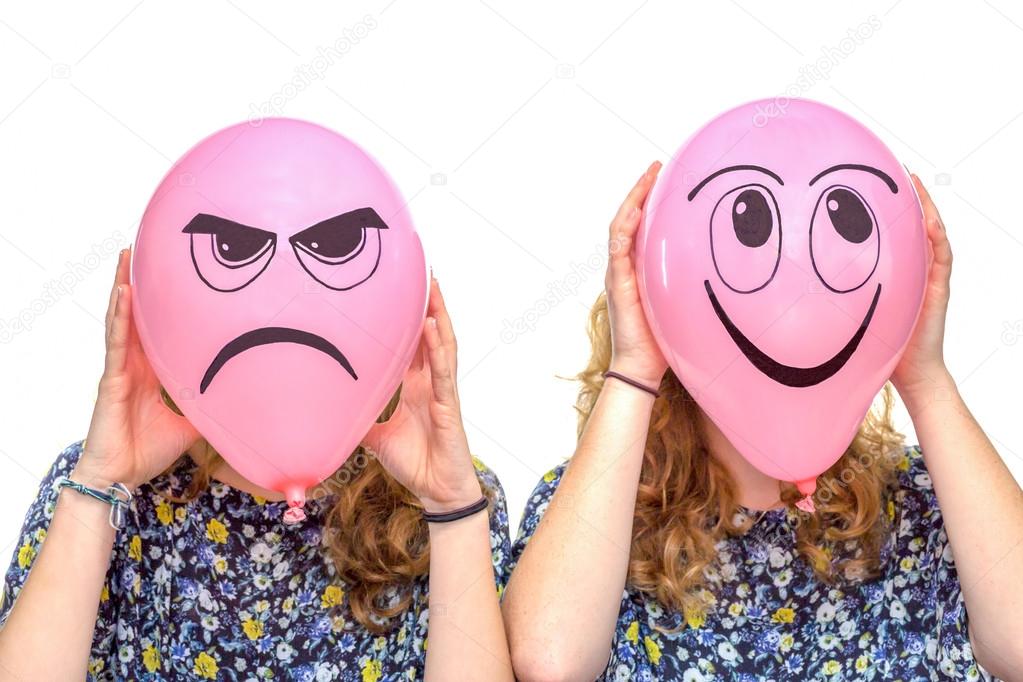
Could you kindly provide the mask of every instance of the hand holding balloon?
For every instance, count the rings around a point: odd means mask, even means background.
[[[893,374],[892,381],[904,401],[910,403],[940,387],[946,382],[948,375],[943,356],[943,342],[947,309],[950,295],[950,281],[952,262],[952,253],[943,222],[926,188],[914,173],[912,179],[923,209],[924,222],[933,257],[930,265],[923,305],[915,328],[902,357]]]
[[[633,249],[634,238],[641,222],[644,203],[657,177],[661,164],[655,161],[637,182],[620,207],[610,227],[609,260],[605,281],[612,338],[612,355],[610,369],[653,387],[659,386],[667,365],[648,324],[641,302]]]
[[[427,315],[419,347],[412,365],[404,375],[399,405],[388,421],[374,425],[363,441],[395,479],[416,495],[427,512],[446,512],[468,505],[480,499],[481,487],[475,475],[462,422],[457,387],[456,341],[450,319],[435,278],[431,283]]]
[[[105,365],[90,426],[81,457],[72,478],[87,485],[104,488],[117,481],[133,489],[159,474],[199,438],[199,434],[186,419],[169,410],[161,399],[159,382],[142,350],[132,317],[132,287],[128,284],[129,250],[120,253],[106,317],[106,352]]]

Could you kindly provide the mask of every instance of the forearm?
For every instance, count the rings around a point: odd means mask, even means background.
[[[429,622],[425,677],[427,681],[464,679],[513,680],[510,658],[500,611],[491,556],[487,513],[478,513],[455,522],[430,524]]]
[[[596,402],[578,446],[537,529],[525,549],[508,586],[503,606],[516,673],[528,680],[532,671],[554,671],[557,678],[594,679],[606,665],[628,570],[634,510],[653,397],[621,382],[608,380]]]
[[[18,597],[0,634],[0,680],[62,680],[83,679],[86,673],[101,593],[110,559],[115,533],[108,523],[110,507],[103,503],[67,489],[59,497],[45,538]]]
[[[906,400],[938,499],[970,618],[970,626],[978,656],[993,673],[1004,665],[1014,673],[1023,666],[1023,621],[1018,616],[1023,606],[1023,492],[991,443],[964,403],[951,376],[946,375],[922,396],[911,396]]]

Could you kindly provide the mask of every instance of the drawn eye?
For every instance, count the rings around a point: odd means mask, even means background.
[[[872,275],[879,258],[879,231],[874,213],[862,195],[852,188],[841,185],[833,185],[823,190],[817,201],[811,222],[810,231],[811,260],[818,276],[828,289],[837,293],[850,292],[862,286]]]
[[[197,274],[206,285],[215,290],[225,292],[237,291],[250,283],[267,267],[276,249],[276,235],[272,232],[240,224],[220,217],[207,214],[198,214],[184,227],[183,232],[189,234],[191,255]]]
[[[749,184],[730,190],[716,204],[711,217],[711,249],[715,267],[722,282],[736,293],[751,293],[765,286],[772,279],[780,261],[781,243],[781,225],[777,203],[773,195],[765,185]]]
[[[359,209],[325,220],[295,234],[289,240],[302,267],[315,279],[326,287],[336,290],[348,290],[364,282],[374,273],[379,261],[381,249],[381,231],[388,228],[374,209],[368,207]]]

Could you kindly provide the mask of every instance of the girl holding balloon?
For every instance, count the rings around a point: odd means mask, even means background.
[[[498,601],[509,544],[505,498],[496,476],[470,454],[461,419],[453,326],[435,279],[428,282],[422,253],[399,194],[374,161],[344,138],[306,122],[274,118],[256,128],[241,124],[206,139],[172,169],[147,210],[132,273],[130,252],[121,252],[107,312],[105,365],[87,438],[61,452],[29,510],[4,587],[0,618],[0,680],[168,679],[394,680],[513,679]],[[340,470],[329,456],[353,452],[342,442],[361,409],[372,421],[397,381],[401,388]],[[242,433],[262,457],[247,460],[216,451],[207,439],[215,432],[222,443]],[[287,229],[292,250],[276,246]],[[186,417],[173,398],[188,400]]]
[[[663,210],[673,201],[691,211],[699,192],[711,192],[708,206],[725,206],[724,225],[749,259],[787,222],[770,209],[770,197],[795,198],[819,170],[796,174],[797,147],[789,146],[772,159],[771,140],[751,134],[717,139],[713,166],[680,153],[672,162],[699,171],[686,186],[648,198],[660,167],[656,163],[638,180],[611,224],[606,288],[590,314],[592,357],[580,377],[580,438],[573,458],[545,475],[529,499],[512,556],[514,569],[502,603],[515,672],[521,680],[890,679],[985,678],[1022,679],[1023,661],[1023,493],[963,401],[941,355],[952,257],[942,220],[919,178],[902,175],[898,163],[843,165],[824,200],[836,230],[868,237],[844,212],[858,184],[879,197],[896,195],[882,178],[904,177],[901,196],[920,197],[923,227],[931,252],[918,320],[891,377],[913,420],[921,446],[906,447],[892,420],[892,391],[888,385],[831,466],[824,466],[806,512],[807,492],[788,482],[806,479],[798,461],[775,463],[793,476],[768,475],[748,461],[749,443],[723,432],[742,433],[742,426],[703,409],[714,382],[693,396],[669,366],[644,307],[633,245],[645,211]],[[658,272],[657,281],[676,286],[690,273],[700,295],[717,285],[729,255],[719,250],[705,273]],[[718,345],[718,319],[700,317],[695,306],[675,319],[708,344]],[[717,380],[728,382],[727,371],[758,373],[773,367],[758,356],[759,368],[729,345],[734,361]],[[853,139],[862,158],[875,142],[855,132],[833,130],[817,139]],[[677,235],[693,225],[698,239],[706,240],[706,224],[675,220],[666,227]],[[793,249],[773,265],[776,274],[799,266]],[[719,303],[740,320],[741,299],[719,294]],[[760,391],[761,413],[772,414],[777,396]],[[690,151],[718,132],[712,123],[694,138]],[[771,121],[776,139],[787,140],[786,121]],[[798,240],[799,221],[789,219],[786,238]],[[881,268],[867,268],[868,280],[887,277]],[[880,236],[892,242],[909,237],[888,230]],[[736,418],[756,423],[763,415],[750,411]],[[794,118],[813,121],[799,106],[793,106]],[[877,222],[899,218],[881,207]],[[815,303],[796,293],[793,307]],[[886,315],[882,297],[873,320]],[[672,301],[678,306],[686,294],[676,291]],[[754,258],[739,276],[762,263]],[[767,332],[752,338],[766,347]],[[915,267],[909,253],[901,267]],[[825,423],[839,430],[838,416]],[[812,460],[814,447],[799,453]],[[812,158],[828,154],[815,147]]]

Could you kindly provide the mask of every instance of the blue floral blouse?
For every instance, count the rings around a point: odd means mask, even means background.
[[[900,465],[899,484],[887,511],[894,524],[883,554],[883,575],[869,582],[830,586],[817,580],[811,568],[796,555],[788,509],[768,510],[743,537],[725,539],[718,545],[721,582],[714,607],[706,614],[684,615],[627,586],[622,600],[609,662],[601,680],[663,680],[693,682],[716,680],[825,680],[831,682],[855,680],[965,680],[992,679],[975,663],[967,631],[967,614],[951,550],[931,482],[918,447],[908,448]],[[528,502],[510,560],[514,566],[537,526],[568,464],[562,464],[543,477]],[[759,512],[739,509],[755,518]]]
[[[322,548],[322,521],[328,505],[311,502],[305,507],[309,518],[295,527],[280,522],[287,503],[266,501],[216,481],[186,505],[168,501],[157,489],[180,495],[188,486],[193,464],[184,456],[172,470],[142,487],[136,494],[125,526],[118,534],[101,599],[86,680],[272,680],[385,682],[422,679],[428,628],[428,576],[414,582],[411,604],[387,635],[373,635],[355,620],[347,606],[345,586],[336,579],[334,567]],[[30,508],[4,586],[0,617],[2,625],[42,543],[56,503],[55,479],[71,472],[81,453],[81,442],[69,446],[57,459]],[[498,591],[505,583],[505,563],[510,551],[505,498],[495,474],[474,459],[480,481],[493,492],[490,514],[490,541]]]

